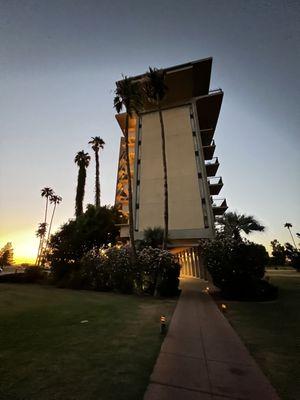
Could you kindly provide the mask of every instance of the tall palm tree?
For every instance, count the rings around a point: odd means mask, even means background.
[[[83,214],[83,202],[85,190],[86,176],[86,169],[88,166],[90,161],[90,157],[88,153],[86,153],[82,150],[77,153],[75,157],[74,161],[78,166],[79,167],[77,183],[76,197],[75,204],[75,216],[77,217]]]
[[[45,188],[41,189],[41,196],[44,197],[45,197],[46,201],[45,206],[44,225],[45,230],[44,232],[44,236],[41,236],[39,245],[38,254],[36,262],[36,265],[39,265],[41,260],[41,254],[42,254],[45,242],[46,229],[47,223],[47,217],[49,201],[50,197],[53,196],[54,192],[52,188],[48,187],[43,187]]]
[[[44,222],[46,225],[47,219],[47,215],[49,200],[52,195],[53,197],[54,192],[52,188],[46,187],[44,187],[41,191],[41,196],[46,198],[45,214],[44,218]]]
[[[46,233],[47,227],[47,225],[44,221],[43,223],[39,223],[38,228],[36,232],[36,236],[40,239],[39,244],[37,256],[36,260],[35,265],[38,266],[41,258],[42,248],[42,243]]]
[[[237,240],[241,240],[241,230],[247,235],[254,231],[258,231],[263,232],[266,228],[258,222],[253,216],[247,216],[243,214],[238,214],[235,212],[226,212],[223,216],[216,219],[217,224],[221,226],[224,233],[231,236]]]
[[[292,224],[288,222],[287,221],[284,225],[284,227],[285,227],[289,230],[292,240],[294,244],[294,246],[297,250],[297,247],[293,236],[290,228],[292,228]]]
[[[46,244],[46,249],[49,242],[52,225],[55,212],[56,208],[57,205],[62,201],[62,197],[61,197],[57,195],[53,194],[50,198],[50,203],[53,204],[54,204],[52,213],[49,226],[47,239]]]
[[[129,154],[129,120],[134,114],[138,114],[142,107],[142,97],[140,83],[129,78],[125,76],[122,80],[117,82],[115,91],[114,106],[118,114],[125,107],[126,112],[124,136],[125,140],[125,154],[127,170],[128,182],[128,195],[129,217],[129,229],[130,243],[132,250],[132,258],[134,263],[136,259],[136,251],[134,239],[133,211],[132,202],[132,191],[131,172]]]
[[[89,142],[92,146],[92,148],[95,154],[96,171],[95,178],[95,206],[100,206],[100,187],[99,166],[99,150],[104,148],[105,142],[98,136],[94,137],[93,136]]]
[[[146,75],[146,79],[143,86],[145,93],[147,98],[150,103],[154,104],[158,111],[161,130],[161,144],[163,167],[164,195],[164,230],[163,245],[163,249],[167,249],[168,234],[169,216],[168,193],[168,184],[167,163],[166,154],[165,131],[162,110],[162,102],[166,94],[168,89],[165,83],[165,71],[150,67],[149,71]]]

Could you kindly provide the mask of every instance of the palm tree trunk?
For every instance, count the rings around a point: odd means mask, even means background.
[[[96,207],[100,207],[100,185],[99,168],[99,150],[96,150],[95,153],[96,170],[95,187],[95,203]]]
[[[77,184],[76,200],[75,209],[75,216],[78,217],[83,214],[83,203],[85,187],[86,175],[86,170],[84,166],[80,166],[79,168]]]
[[[37,256],[35,263],[35,266],[38,266],[40,253],[42,240],[42,237],[40,237],[39,245],[38,249]]]
[[[130,165],[129,150],[129,135],[128,131],[129,125],[129,115],[127,112],[126,117],[125,132],[126,156],[127,173],[128,179],[128,198],[129,220],[129,231],[130,243],[132,250],[132,262],[135,263],[136,261],[136,251],[134,239],[134,227],[133,216],[132,195],[131,173]]]
[[[40,240],[39,248],[38,252],[37,263],[36,261],[37,266],[39,266],[41,261],[41,257],[44,245],[44,243],[45,235],[43,235]],[[46,225],[47,217],[48,207],[48,203],[49,199],[47,195],[46,200],[46,204],[45,211],[44,222]]]
[[[168,205],[168,189],[167,168],[166,151],[165,138],[165,134],[163,118],[161,107],[159,103],[158,101],[158,107],[161,130],[162,150],[163,169],[164,191],[164,230],[163,245],[163,249],[167,249],[168,233],[169,212]]]
[[[54,206],[50,222],[49,227],[47,239],[45,248],[47,249],[49,242],[51,230],[54,216],[56,208],[57,203],[55,201]]]
[[[288,227],[288,229],[290,233],[292,240],[294,244],[294,246],[297,250],[297,248],[294,238],[290,229],[290,227]]]

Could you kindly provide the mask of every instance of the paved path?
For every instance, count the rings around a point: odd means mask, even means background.
[[[205,284],[195,279],[186,279],[181,282],[182,292],[172,319],[168,333],[162,345],[160,353],[150,379],[150,383],[143,400],[227,400],[231,399],[248,400],[278,400],[279,397],[254,361],[237,335],[208,294],[202,292]]]

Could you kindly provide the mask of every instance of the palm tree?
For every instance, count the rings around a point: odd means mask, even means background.
[[[54,206],[53,209],[49,226],[48,235],[46,243],[46,249],[49,242],[52,225],[55,212],[56,208],[57,205],[62,201],[62,197],[61,197],[57,195],[53,194],[50,198],[50,203],[55,205]]]
[[[75,157],[74,161],[78,166],[79,167],[77,183],[76,197],[75,206],[75,216],[77,217],[83,214],[83,202],[85,190],[86,174],[86,169],[88,166],[90,161],[90,157],[88,153],[86,153],[82,150],[77,153]]]
[[[253,216],[247,216],[243,214],[238,214],[235,212],[227,212],[221,217],[217,218],[216,223],[222,227],[222,231],[229,236],[231,236],[237,240],[241,240],[241,230],[247,235],[254,231],[258,231],[263,232],[266,228],[258,222]]]
[[[40,238],[39,246],[36,260],[35,265],[38,266],[40,261],[42,250],[42,244],[44,237],[46,233],[47,225],[44,221],[43,223],[39,223],[38,228],[36,232],[36,236],[39,238]]]
[[[146,75],[146,79],[143,86],[148,101],[155,105],[158,110],[161,130],[161,143],[163,166],[164,194],[164,230],[163,245],[163,249],[167,249],[168,233],[169,209],[168,204],[168,182],[167,167],[166,152],[165,135],[165,131],[162,110],[162,102],[166,94],[168,89],[165,83],[165,71],[150,67],[149,71]]]
[[[45,197],[46,201],[45,207],[44,224],[45,229],[43,237],[40,237],[40,241],[38,250],[38,254],[36,262],[37,265],[39,265],[40,261],[41,253],[42,255],[44,245],[46,232],[47,220],[48,206],[49,202],[49,198],[54,195],[54,192],[52,188],[48,187],[44,187],[41,191],[41,196],[44,197]]]
[[[95,153],[96,172],[95,179],[95,206],[100,206],[100,188],[99,167],[99,150],[104,148],[105,142],[98,136],[94,137],[93,136],[89,142],[92,146],[92,148]]]
[[[45,215],[44,220],[45,225],[47,221],[47,215],[49,199],[54,193],[53,189],[48,187],[44,187],[41,191],[41,196],[46,198]]]
[[[148,246],[150,246],[154,248],[158,248],[162,246],[163,242],[164,234],[164,230],[160,227],[155,227],[153,228],[148,228],[144,230],[144,243]]]
[[[136,259],[136,251],[134,239],[133,214],[132,199],[132,193],[131,172],[129,154],[129,120],[134,114],[138,114],[142,107],[142,98],[140,84],[138,81],[135,81],[125,76],[122,81],[118,81],[116,85],[114,102],[114,106],[118,114],[124,107],[126,111],[125,128],[124,132],[125,144],[125,154],[127,170],[128,182],[128,195],[129,217],[129,229],[130,243],[132,250],[132,258],[134,263]]]
[[[292,224],[288,222],[287,221],[284,225],[284,227],[285,227],[289,230],[292,240],[294,244],[294,246],[297,250],[297,247],[293,236],[290,228],[292,228]]]

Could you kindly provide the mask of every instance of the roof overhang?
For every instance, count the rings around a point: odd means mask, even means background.
[[[211,141],[216,128],[217,123],[222,103],[223,97],[223,93],[222,89],[217,91],[209,94],[210,95],[199,97],[196,101],[197,112],[202,141],[204,146],[209,145]]]
[[[162,102],[162,107],[175,103],[188,100],[195,97],[206,95],[209,93],[210,80],[212,63],[212,59],[211,57],[166,68],[164,70],[166,74],[165,79],[165,83],[168,89],[165,98]],[[129,79],[136,80],[141,80],[146,77],[146,73],[135,76]],[[153,104],[149,104],[145,103],[145,110],[153,108]]]
[[[124,135],[126,123],[126,117],[127,113],[122,113],[120,114],[116,114],[115,117]],[[136,129],[136,119],[133,115],[132,117],[129,117],[129,125],[128,129],[129,133],[135,133]]]

